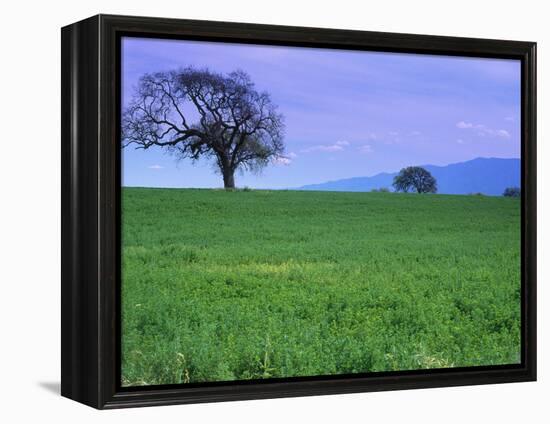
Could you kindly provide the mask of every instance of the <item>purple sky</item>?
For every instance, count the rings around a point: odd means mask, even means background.
[[[339,179],[396,171],[405,166],[427,164],[443,165],[481,157],[520,158],[520,62],[514,60],[463,58],[409,54],[362,52],[321,49],[246,45],[206,42],[124,38],[122,52],[123,107],[129,102],[139,77],[145,73],[194,66],[224,73],[239,69],[247,71],[259,91],[268,91],[284,116],[286,125],[285,141],[287,160],[272,164],[259,175],[248,174],[236,175],[237,186],[260,188],[287,188]],[[205,160],[194,165],[186,161],[178,162],[160,149],[136,150],[130,147],[123,150],[123,185],[130,186],[170,187],[219,187],[223,185],[220,176],[214,173],[212,164]]]

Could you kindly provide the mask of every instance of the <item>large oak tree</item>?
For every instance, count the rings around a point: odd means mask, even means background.
[[[283,139],[284,133],[283,117],[278,111],[267,92],[258,92],[249,76],[244,71],[237,71],[224,75],[203,69],[189,67],[173,71],[147,74],[140,78],[131,101],[122,116],[122,147],[133,145],[142,150],[157,146],[166,149],[180,158],[188,158],[194,161],[204,158],[212,158],[223,179],[225,188],[235,188],[235,174],[236,170],[259,171],[272,160],[282,156],[284,151]]]

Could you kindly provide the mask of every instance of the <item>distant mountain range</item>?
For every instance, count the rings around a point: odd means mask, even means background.
[[[486,195],[501,195],[506,187],[520,187],[520,178],[521,164],[520,159],[477,158],[469,161],[441,166],[430,165],[422,166],[432,174],[437,181],[438,193],[443,194],[461,194],[482,193]],[[364,192],[385,187],[393,191],[392,183],[396,173],[382,173],[369,177],[358,177],[302,186],[298,190],[335,191]]]

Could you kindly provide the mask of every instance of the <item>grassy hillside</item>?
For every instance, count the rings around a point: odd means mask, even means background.
[[[124,385],[161,384],[428,368],[517,363],[520,357],[520,203],[516,199],[463,196],[281,191],[228,191],[124,188],[123,193],[122,372]]]

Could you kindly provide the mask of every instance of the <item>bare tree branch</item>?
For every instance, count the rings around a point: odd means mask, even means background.
[[[159,72],[142,76],[130,104],[123,112],[122,125],[122,147],[134,145],[139,149],[147,149],[154,146],[164,148],[181,158],[199,159],[203,157],[212,158],[219,168],[226,187],[234,187],[234,172],[240,168],[255,172],[266,166],[271,158],[282,155],[284,151],[284,127],[283,116],[279,114],[268,93],[256,91],[250,78],[243,70],[224,75],[212,72],[207,69],[199,70],[190,67],[169,72]],[[196,122],[190,123],[195,116]]]

